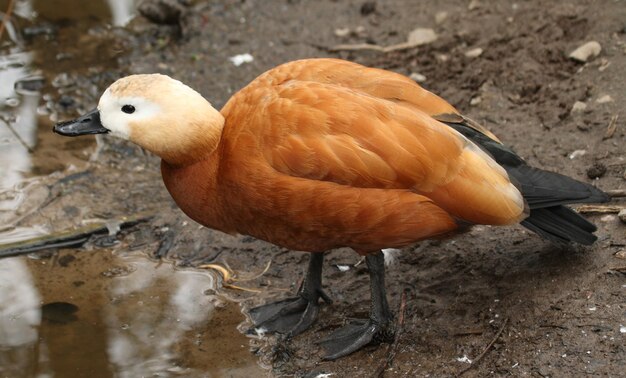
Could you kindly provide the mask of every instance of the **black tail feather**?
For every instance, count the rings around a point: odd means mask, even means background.
[[[549,240],[560,244],[570,242],[574,242],[585,245],[591,245],[598,239],[592,232],[597,229],[593,224],[587,221],[574,211],[564,206],[558,206],[535,209],[530,211],[530,216],[521,222],[523,226],[543,237]]]
[[[593,233],[596,227],[574,211],[562,205],[577,203],[597,203],[609,201],[610,197],[605,193],[589,184],[581,182],[560,174],[546,171],[528,166],[522,158],[509,148],[491,139],[477,130],[463,123],[446,123],[475,143],[494,158],[507,172],[511,180],[518,188],[527,202],[530,209],[529,217],[520,222],[523,226],[543,237],[557,243],[575,242],[586,245],[592,244],[597,238]]]
[[[557,205],[577,203],[589,203],[606,202],[609,198],[607,194],[590,185],[560,174],[539,169],[524,164],[512,167],[504,166],[511,178],[517,182],[523,195],[531,209],[546,207],[552,207]]]

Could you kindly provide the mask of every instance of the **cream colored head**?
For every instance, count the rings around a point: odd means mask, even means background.
[[[100,98],[98,109],[102,125],[115,136],[129,140],[159,156],[168,163],[175,165],[189,163],[199,159],[214,151],[219,142],[224,123],[224,117],[206,100],[197,92],[184,84],[165,75],[157,74],[127,76],[118,80],[109,87]]]

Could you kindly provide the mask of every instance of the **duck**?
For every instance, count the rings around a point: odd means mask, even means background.
[[[324,252],[345,246],[364,257],[369,271],[371,302],[369,317],[337,329],[321,342],[330,361],[350,354],[371,343],[392,340],[395,326],[385,290],[385,267],[383,249],[405,247],[427,239],[442,239],[463,232],[475,225],[510,225],[518,223],[551,242],[590,245],[596,240],[596,226],[571,209],[567,204],[609,201],[608,195],[590,184],[556,173],[533,167],[485,127],[461,113],[442,98],[400,74],[339,59],[321,58],[290,61],[263,73],[238,92],[218,111],[196,90],[163,74],[137,74],[118,79],[105,90],[94,110],[75,119],[56,124],[52,131],[69,137],[106,133],[132,142],[161,157],[162,180],[174,201],[190,218],[207,227],[227,233],[247,235],[293,250],[310,252],[308,268],[296,295],[250,309],[250,316],[256,328],[292,337],[309,329],[319,315],[320,301],[333,302],[322,286]]]

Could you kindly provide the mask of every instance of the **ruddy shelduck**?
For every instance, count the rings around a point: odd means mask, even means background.
[[[287,63],[266,72],[235,94],[219,112],[195,90],[169,77],[158,74],[128,76],[113,83],[101,97],[97,109],[77,119],[55,125],[55,132],[68,136],[107,133],[129,140],[161,157],[162,178],[173,199],[188,216],[203,225],[223,232],[250,235],[290,249],[312,252],[308,271],[296,296],[252,309],[250,313],[256,327],[293,336],[305,330],[316,320],[320,298],[331,301],[322,289],[323,252],[345,246],[365,256],[370,273],[372,306],[369,319],[340,328],[324,341],[328,359],[336,359],[393,333],[392,317],[384,289],[384,259],[380,249],[403,247],[425,239],[446,237],[476,224],[503,225],[519,223],[543,237],[556,242],[594,243],[596,227],[563,204],[608,201],[608,195],[588,184],[530,166],[487,129],[459,113],[452,105],[400,74],[334,59],[309,59]]]

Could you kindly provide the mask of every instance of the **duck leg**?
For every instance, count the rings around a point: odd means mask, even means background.
[[[255,331],[261,329],[265,332],[272,332],[285,333],[289,337],[294,336],[306,330],[314,323],[319,311],[319,299],[321,298],[329,304],[333,302],[328,295],[324,292],[321,285],[323,262],[324,257],[323,253],[311,253],[308,270],[296,296],[288,298],[253,308],[249,312],[254,324]]]
[[[384,278],[384,256],[382,252],[366,256],[366,261],[370,274],[371,299],[370,316],[368,320],[358,320],[339,329],[330,335],[320,343],[328,353],[323,359],[332,360],[348,355],[372,342],[389,341],[393,339],[394,331],[392,320],[393,316],[390,310],[386,297]]]

